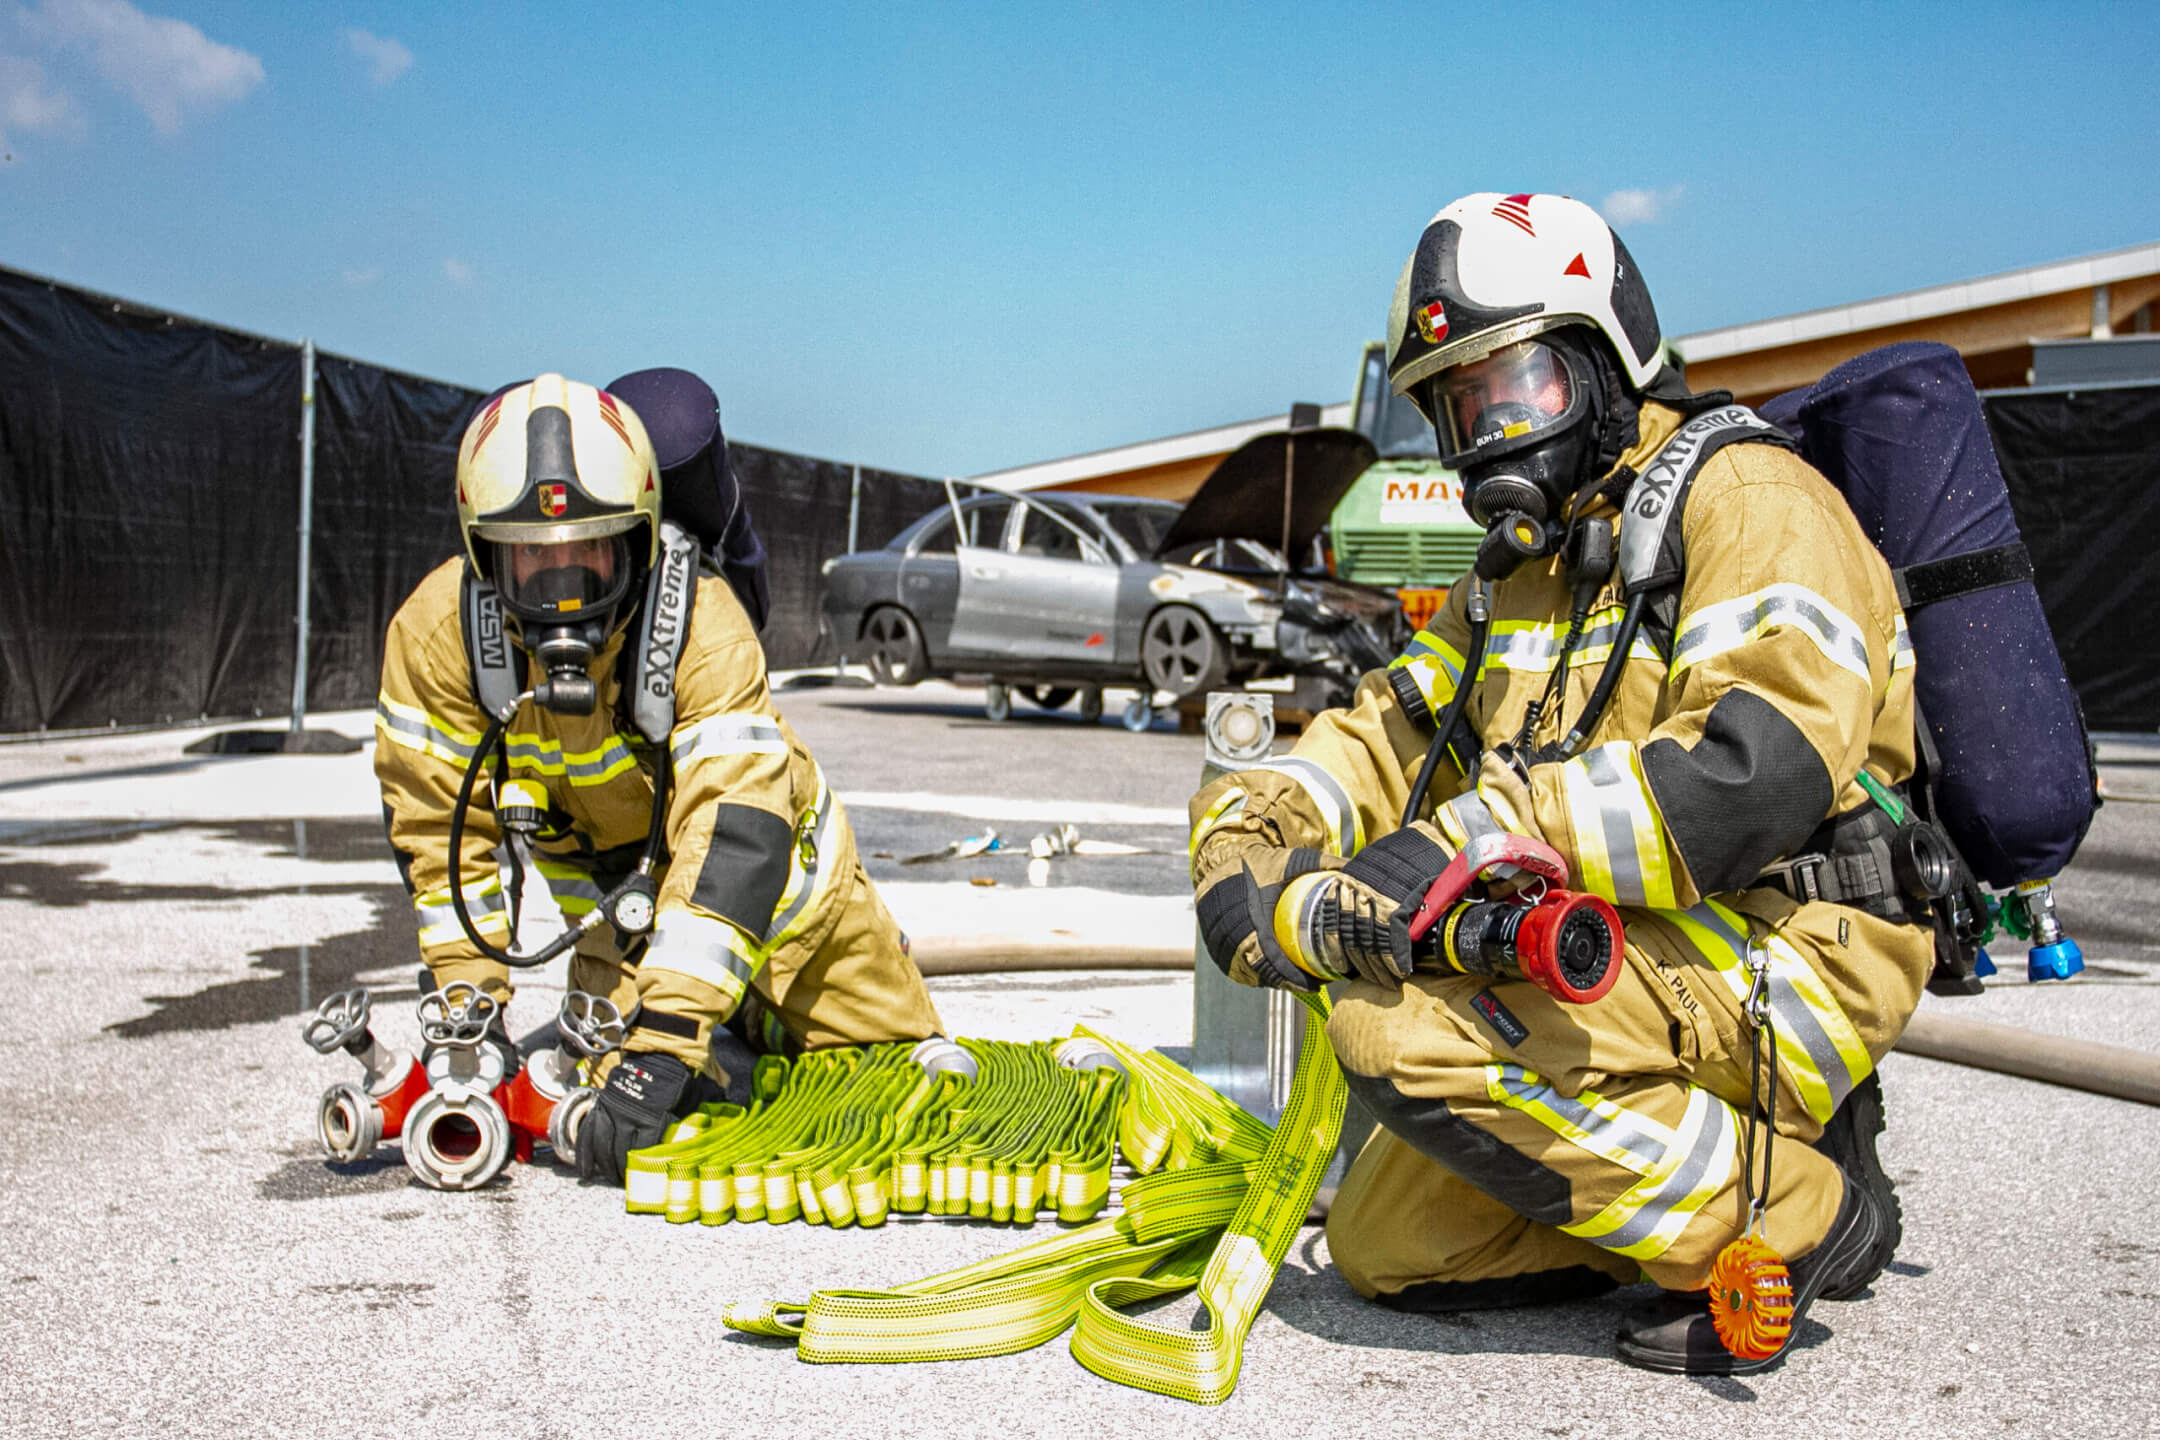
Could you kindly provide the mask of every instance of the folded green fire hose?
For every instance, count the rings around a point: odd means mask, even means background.
[[[632,1155],[628,1206],[682,1220],[803,1220],[837,1225],[882,1223],[889,1209],[1027,1223],[1046,1205],[1068,1224],[1100,1213],[1107,1199],[1112,1135],[1138,1177],[1122,1188],[1122,1211],[993,1258],[884,1291],[819,1290],[806,1300],[730,1304],[723,1322],[740,1331],[795,1340],[800,1359],[827,1364],[967,1359],[1033,1348],[1071,1326],[1074,1358],[1104,1378],[1200,1403],[1220,1403],[1234,1391],[1245,1337],[1310,1205],[1339,1136],[1346,1091],[1324,1031],[1327,999],[1313,995],[1289,1103],[1273,1131],[1166,1059],[1079,1027],[1074,1036],[1114,1055],[1127,1072],[1064,1069],[1050,1046],[961,1040],[978,1065],[978,1078],[922,1074],[897,1046],[811,1053],[790,1065],[759,1066],[750,1103],[696,1117],[668,1144]],[[1209,1320],[1205,1330],[1165,1326],[1123,1310],[1195,1288]]]

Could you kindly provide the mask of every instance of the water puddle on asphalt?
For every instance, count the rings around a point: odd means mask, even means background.
[[[390,851],[378,821],[318,818],[206,822],[83,820],[12,820],[0,823],[0,898],[63,910],[99,905],[169,906],[185,925],[185,909],[284,897],[358,896],[368,902],[371,913],[366,927],[322,940],[250,951],[250,973],[243,979],[218,981],[190,994],[146,996],[150,1013],[106,1027],[126,1039],[172,1032],[218,1030],[305,1013],[326,994],[351,987],[362,973],[417,965],[406,897],[395,882],[337,879],[256,886],[145,879],[139,862],[119,874],[101,851],[150,843],[170,850],[149,873],[185,875],[191,859],[236,846],[267,860],[298,860],[313,865],[386,861]],[[378,1000],[416,996],[414,988],[378,990]],[[232,869],[227,856],[217,858],[221,869]]]

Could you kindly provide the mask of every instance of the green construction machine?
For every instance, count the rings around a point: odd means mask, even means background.
[[[1331,513],[1330,532],[1335,574],[1346,580],[1396,588],[1412,624],[1422,626],[1445,597],[1449,584],[1470,569],[1483,533],[1462,508],[1459,477],[1438,463],[1434,429],[1409,401],[1394,394],[1386,379],[1385,344],[1373,341],[1364,347],[1352,408],[1352,427],[1372,441],[1380,456]]]

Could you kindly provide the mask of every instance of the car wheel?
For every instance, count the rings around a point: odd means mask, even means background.
[[[1050,685],[1040,685],[1030,688],[1028,695],[1033,704],[1046,711],[1056,711],[1062,709],[1077,693],[1073,687]]]
[[[1097,686],[1088,686],[1081,689],[1078,710],[1079,718],[1084,722],[1090,724],[1099,723],[1104,712],[1104,702],[1101,688]]]
[[[874,610],[864,622],[863,635],[870,647],[868,662],[874,678],[880,685],[911,686],[923,679],[927,666],[926,650],[920,629],[913,617],[904,610],[888,606]]]
[[[1003,722],[1010,718],[1012,711],[1011,691],[1006,684],[991,681],[985,687],[985,714],[992,722]]]
[[[1226,673],[1223,645],[1213,626],[1197,611],[1179,604],[1160,609],[1149,617],[1142,631],[1140,650],[1143,671],[1149,686],[1179,700],[1219,687]]]

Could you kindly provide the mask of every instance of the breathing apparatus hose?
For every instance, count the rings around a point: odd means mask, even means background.
[[[1573,757],[1593,731],[1609,702],[1622,672],[1648,604],[1648,593],[1636,593],[1629,600],[1613,644],[1582,714],[1568,733],[1561,746],[1562,759]]]
[[[1453,695],[1441,718],[1410,792],[1400,824],[1406,827],[1418,818],[1441,759],[1449,750],[1453,733],[1462,720],[1469,693],[1476,681],[1484,657],[1489,621],[1483,580],[1474,580],[1468,611],[1470,630],[1465,661]]]
[[[648,880],[656,868],[663,837],[665,811],[672,773],[664,759],[655,778],[653,808],[646,841],[636,868],[604,896],[585,917],[534,953],[522,954],[493,945],[481,936],[468,910],[462,883],[462,844],[465,820],[480,773],[500,742],[508,720],[534,693],[528,689],[499,714],[490,714],[489,723],[464,772],[449,826],[451,904],[463,934],[485,957],[514,968],[536,968],[573,947],[578,940],[612,918],[617,902],[641,880]],[[514,873],[522,877],[523,863],[514,846],[509,847]]]

